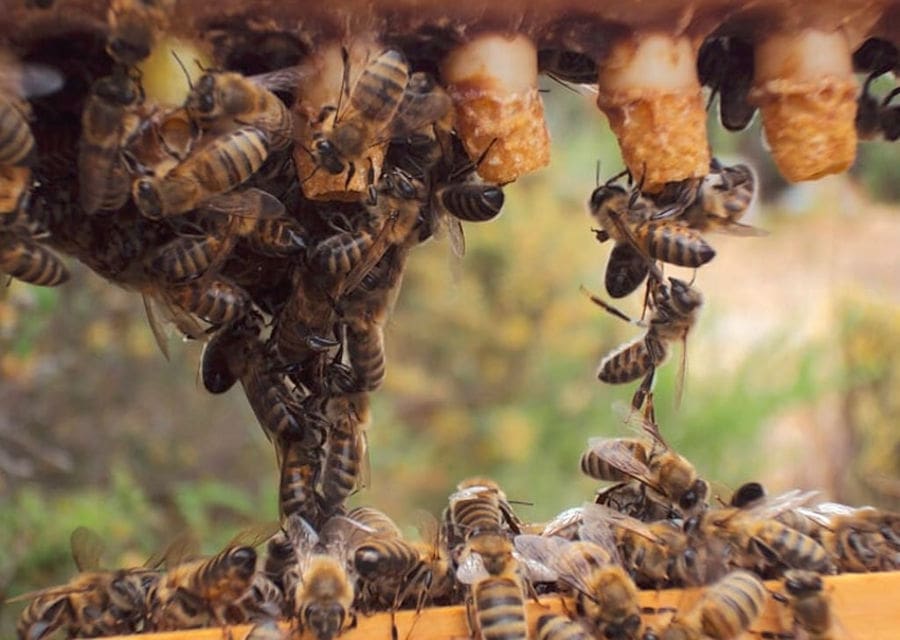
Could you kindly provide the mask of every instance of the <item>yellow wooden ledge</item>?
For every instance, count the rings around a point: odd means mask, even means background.
[[[900,571],[868,574],[848,574],[826,578],[826,588],[830,594],[836,616],[847,637],[854,640],[900,640]],[[430,608],[418,615],[413,611],[402,611],[395,614],[400,640],[419,640],[459,638],[469,637],[464,606]],[[360,617],[357,627],[342,634],[341,640],[389,640],[391,636],[390,614],[377,614],[369,617]],[[701,591],[685,590],[646,591],[641,593],[641,604],[645,607],[688,607]],[[118,636],[117,640],[128,638],[144,640],[219,640],[230,637],[220,627],[187,631],[156,633],[137,636]],[[529,619],[532,629],[538,617],[544,613],[562,611],[564,604],[562,598],[549,596],[543,598],[540,605],[530,601],[528,609]],[[770,599],[762,616],[752,631],[790,631],[779,628],[779,609],[782,605]],[[655,628],[663,628],[671,614],[663,614],[645,616],[646,621]],[[231,640],[243,640],[251,627],[243,625],[229,628]],[[748,633],[739,640],[759,640],[760,635]],[[769,582],[768,587],[774,590],[779,589],[778,582]],[[309,633],[303,635],[303,640],[314,640]]]

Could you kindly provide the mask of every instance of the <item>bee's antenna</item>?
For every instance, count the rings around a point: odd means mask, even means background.
[[[174,49],[169,51],[176,61],[183,72],[190,90],[193,91],[193,86],[192,82],[191,77],[185,66],[183,62]],[[195,60],[199,67],[199,62],[195,59]]]

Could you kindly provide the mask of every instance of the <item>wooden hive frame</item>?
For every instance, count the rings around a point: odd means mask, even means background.
[[[826,589],[831,599],[834,613],[848,640],[895,640],[900,637],[900,610],[897,606],[897,595],[900,591],[900,572],[846,574],[825,578]],[[419,615],[414,611],[399,611],[394,616],[399,640],[433,640],[469,637],[465,606],[428,608]],[[208,628],[188,631],[168,632],[116,637],[107,640],[122,640],[138,638],[149,640],[244,640],[252,627],[245,625],[227,628]],[[374,640],[391,638],[392,616],[386,612],[366,617],[360,616],[356,627],[341,634],[342,640]],[[684,590],[672,589],[655,592],[646,590],[640,594],[641,606],[649,608],[688,608],[703,590],[699,589]],[[735,640],[752,640],[760,638],[759,632],[792,633],[783,627],[780,616],[784,615],[784,606],[770,597],[762,615],[752,629]],[[528,605],[530,637],[535,637],[536,618],[546,613],[573,611],[572,603],[559,597],[544,596],[539,604],[532,601]],[[660,613],[656,615],[645,615],[645,623],[657,629],[663,629],[671,613]],[[779,590],[778,582],[768,582],[767,587],[772,590]],[[294,637],[315,640],[309,632]]]

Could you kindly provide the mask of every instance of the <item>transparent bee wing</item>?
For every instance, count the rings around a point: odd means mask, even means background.
[[[741,237],[765,237],[769,235],[768,231],[754,226],[713,216],[707,219],[710,231]]]
[[[632,478],[657,490],[657,484],[646,464],[636,458],[633,450],[627,447],[621,439],[613,438],[591,438],[588,442],[589,448],[599,459]]]
[[[82,572],[89,571],[96,571],[100,569],[100,560],[105,549],[106,545],[102,538],[93,530],[83,526],[79,526],[72,533],[70,537],[70,544],[72,555],[78,570]]]
[[[52,94],[60,90],[65,82],[64,74],[52,67],[37,63],[24,63],[18,70],[18,78],[21,97],[26,98],[40,97]]]
[[[608,507],[586,502],[583,506],[583,522],[579,530],[579,539],[591,542],[604,551],[607,556],[607,561],[621,562],[613,526],[613,520]],[[615,526],[621,526],[620,521],[616,521]]]
[[[353,292],[362,282],[365,277],[381,259],[389,247],[392,228],[398,221],[398,212],[392,212],[373,243],[362,258],[349,272],[340,284],[336,297],[339,298],[343,295]]]
[[[754,506],[747,510],[751,517],[755,518],[766,519],[773,518],[784,512],[793,510],[807,505],[814,499],[820,495],[820,491],[803,491],[795,489],[776,496],[766,498],[759,504]]]
[[[313,75],[313,69],[308,65],[297,65],[247,77],[251,81],[271,91],[281,91],[295,93],[302,82]]]
[[[858,510],[857,508],[842,504],[833,502],[818,503],[811,511],[824,516],[853,516]]]
[[[465,237],[463,227],[461,221],[455,217],[444,214],[443,219],[447,229],[451,250],[456,259],[462,259],[466,251]]]
[[[174,537],[164,548],[158,555],[162,558],[161,562],[155,564],[164,566],[169,569],[196,559],[200,557],[201,544],[197,534],[191,531],[183,531]]]
[[[488,572],[484,565],[481,555],[475,552],[466,554],[459,564],[456,573],[458,580],[464,584],[471,585],[490,577]]]
[[[534,581],[550,582],[559,579],[558,559],[563,551],[567,548],[569,541],[558,537],[548,537],[525,534],[515,536],[514,542],[519,561],[529,567],[531,572],[541,575],[543,579]]]
[[[89,585],[67,585],[69,584],[23,593],[3,601],[4,604],[9,604],[46,597],[61,596],[92,591],[96,587]]]
[[[150,294],[144,293],[142,296],[147,321],[157,345],[167,361],[170,360],[168,345],[168,339],[162,326],[156,315],[154,301]]]
[[[232,216],[259,219],[276,219],[285,217],[285,209],[283,204],[274,196],[262,190],[254,188],[249,188],[238,192],[229,192],[212,198],[204,202],[200,208],[202,210]]]
[[[627,424],[637,432],[650,438],[654,445],[665,450],[669,450],[669,447],[659,430],[659,426],[642,412],[634,409],[631,405],[620,401],[615,401],[612,406],[613,412],[617,415],[622,418],[623,422]]]
[[[632,517],[600,504],[588,503],[582,507],[584,527],[588,539],[599,544],[605,548],[609,548],[610,542],[615,547],[615,538],[613,532],[614,527],[622,528],[656,543],[662,542],[659,538],[647,524]]]
[[[371,487],[371,465],[367,432],[359,426],[360,431],[359,436],[361,443],[361,451],[359,476],[357,480],[357,490],[365,489]]]
[[[240,531],[228,542],[228,547],[246,546],[255,547],[266,542],[281,530],[281,523],[276,521],[255,524]]]
[[[301,516],[297,514],[293,514],[283,521],[282,528],[293,547],[301,572],[305,571],[320,539],[314,528]]]
[[[415,511],[415,515],[416,527],[421,540],[425,543],[439,547],[441,539],[441,527],[436,517],[430,512],[420,509]]]
[[[543,537],[556,536],[564,537],[568,538],[571,537],[570,532],[577,536],[577,530],[581,525],[583,521],[583,507],[573,507],[562,512],[545,525],[541,533]]]
[[[347,553],[369,539],[376,537],[385,537],[375,529],[348,517],[338,515],[330,518],[321,528],[320,537],[321,545],[334,557],[339,558],[346,557]]]

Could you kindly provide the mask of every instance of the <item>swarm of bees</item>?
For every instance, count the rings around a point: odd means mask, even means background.
[[[457,257],[466,251],[461,223],[492,221],[504,207],[503,189],[478,174],[493,142],[473,157],[456,130],[454,102],[436,78],[441,37],[457,43],[464,34],[425,25],[419,38],[388,34],[362,59],[341,41],[342,78],[335,99],[314,113],[300,107],[317,74],[306,42],[290,31],[246,34],[245,25],[215,28],[216,67],[203,70],[181,105],[160,104],[145,93],[139,68],[169,28],[175,0],[111,0],[103,28],[83,26],[13,46],[0,57],[0,270],[31,285],[57,286],[70,276],[54,249],[74,257],[114,284],[141,293],[158,346],[168,355],[163,319],[188,338],[205,341],[199,375],[207,392],[220,395],[239,383],[274,450],[280,473],[278,524],[268,530],[243,533],[211,558],[178,542],[140,568],[101,569],[101,542],[85,528],[72,533],[72,551],[79,572],[68,584],[34,593],[17,626],[20,640],[40,640],[58,631],[85,637],[252,623],[254,640],[282,638],[281,619],[321,640],[335,638],[362,614],[466,603],[471,633],[487,640],[528,636],[525,602],[536,594],[561,593],[574,597],[572,615],[543,615],[537,633],[544,640],[733,638],[751,628],[768,596],[759,579],[784,577],[788,623],[816,638],[836,638],[819,574],[884,570],[900,566],[900,515],[827,503],[813,505],[814,494],[794,492],[771,498],[754,482],[738,490],[727,505],[710,505],[710,485],[662,437],[652,405],[653,380],[674,342],[686,340],[704,300],[692,282],[663,276],[661,263],[698,269],[715,257],[708,231],[756,237],[765,233],[740,221],[756,193],[755,175],[747,165],[711,162],[707,176],[669,183],[652,195],[622,174],[597,187],[589,201],[597,240],[614,244],[606,270],[606,293],[620,299],[647,283],[648,318],[635,322],[595,294],[592,301],[646,332],[604,358],[597,377],[608,384],[641,380],[629,410],[640,437],[593,439],[580,461],[583,473],[609,484],[588,504],[567,510],[549,523],[524,523],[499,485],[486,477],[466,480],[451,494],[441,519],[423,515],[420,541],[407,540],[390,517],[371,507],[347,508],[347,498],[366,485],[370,393],[382,386],[386,373],[384,331],[411,249],[445,229]],[[747,46],[718,37],[701,51],[699,78],[718,93],[725,126],[740,130],[751,120]],[[879,101],[868,93],[871,79],[898,69],[896,47],[872,38],[853,60],[868,77],[860,102],[859,132],[896,140],[895,90]],[[644,624],[637,589],[706,585],[702,598],[655,629]],[[569,83],[593,82],[598,74],[594,53],[542,45],[536,57],[540,70]],[[320,177],[339,177],[343,186],[324,199],[310,187]]]
[[[665,444],[657,425],[641,414],[631,414],[632,423],[644,434],[633,438],[593,438],[580,459],[581,472],[606,483],[589,502],[566,510],[548,522],[525,523],[497,482],[479,476],[459,482],[440,519],[422,513],[419,540],[407,540],[392,519],[374,507],[337,508],[315,527],[307,517],[312,511],[294,494],[280,522],[241,532],[215,556],[201,557],[180,538],[142,567],[101,570],[102,541],[83,527],[72,534],[72,551],[80,572],[69,583],[17,598],[32,600],[19,619],[18,633],[21,640],[41,640],[59,629],[83,637],[253,623],[250,638],[287,638],[292,630],[311,633],[317,640],[330,640],[355,625],[358,616],[438,605],[465,604],[472,638],[528,638],[527,599],[554,592],[573,598],[568,614],[542,614],[537,621],[537,637],[548,640],[595,637],[627,640],[732,639],[751,629],[768,638],[787,638],[801,630],[813,638],[843,638],[821,578],[839,572],[900,570],[900,514],[817,501],[817,493],[796,490],[770,497],[758,482],[745,483],[726,500],[712,501],[709,486],[688,460]],[[701,599],[686,607],[648,611],[638,601],[638,590],[670,587],[704,587]],[[763,631],[753,627],[770,596],[783,608],[781,628]],[[769,592],[763,579],[783,579],[784,592]],[[307,500],[322,498],[306,488]]]

